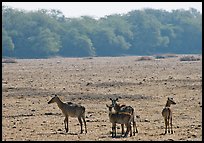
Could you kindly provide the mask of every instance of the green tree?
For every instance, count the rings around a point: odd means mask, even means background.
[[[42,57],[47,57],[55,55],[59,50],[60,50],[61,46],[60,36],[57,34],[53,32],[49,29],[47,28],[43,28],[41,27],[40,26],[38,35],[31,37],[27,40],[29,40],[31,44],[30,50],[29,48],[31,54],[33,55],[29,55],[35,57],[33,58]]]
[[[12,41],[11,37],[9,37],[5,29],[3,27],[2,29],[2,56],[13,56],[14,46],[14,45]]]
[[[36,11],[27,11],[11,8],[6,6],[2,6],[2,44],[3,56],[14,56],[18,58],[45,58],[56,55],[63,56],[72,56],[76,57],[83,56],[116,56],[125,54],[138,55],[147,55],[161,53],[202,53],[202,14],[192,7],[189,10],[179,9],[168,12],[164,10],[147,9],[139,10],[134,10],[126,14],[115,14],[103,17],[97,20],[88,16],[84,16],[77,18],[66,18],[61,11],[53,9],[49,10],[43,9]]]

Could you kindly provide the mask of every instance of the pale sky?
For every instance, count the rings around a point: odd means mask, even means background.
[[[202,13],[202,2],[2,2],[2,5],[9,6],[20,9],[28,10],[49,9],[53,9],[60,10],[65,16],[70,18],[84,16],[90,16],[96,18],[104,17],[105,15],[118,14],[125,14],[133,10],[140,10],[144,8],[162,9],[165,10],[170,11],[173,9],[182,9],[180,8],[187,10],[191,7],[196,9]]]

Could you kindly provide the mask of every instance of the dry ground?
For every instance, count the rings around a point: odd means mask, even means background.
[[[169,140],[202,140],[202,61],[179,61],[179,57],[160,59],[154,59],[146,61],[142,61],[136,60],[140,57],[133,56],[129,57],[105,57],[83,58],[62,58],[40,59],[18,59],[16,63],[3,63],[2,68],[2,140],[90,140],[94,141],[101,140],[110,140],[147,141],[156,140],[160,141]],[[121,130],[119,124],[116,138],[111,138],[111,124],[108,117],[108,110],[105,104],[111,104],[110,97],[114,98],[119,97],[119,102],[134,107],[137,116],[136,120],[139,133],[135,136],[126,138],[120,137]],[[62,101],[69,101],[81,104],[86,107],[86,117],[88,134],[80,134],[80,127],[77,118],[69,118],[69,132],[65,134],[64,123],[64,118],[57,104],[50,104],[46,103],[54,96],[51,94],[58,94]],[[169,134],[163,135],[164,131],[164,121],[161,112],[166,102],[168,96],[172,96],[177,104],[171,106],[173,113],[173,124],[174,134]]]

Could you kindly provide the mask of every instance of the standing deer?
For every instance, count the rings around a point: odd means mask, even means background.
[[[118,99],[119,98],[114,99],[110,98],[110,99],[112,102],[112,106],[113,106],[115,111],[118,113],[119,111],[119,113],[126,112],[130,113],[132,115],[133,121],[132,119],[133,125],[133,135],[135,135],[135,133],[139,133],[138,132],[135,119],[134,118],[134,110],[131,106],[121,105],[117,103]],[[124,124],[121,124],[122,132],[123,135],[124,133]]]
[[[170,132],[169,121],[170,119],[171,130],[171,134],[173,134],[172,123],[172,110],[170,108],[171,103],[172,104],[176,104],[174,100],[172,99],[174,98],[168,97],[165,107],[162,111],[162,116],[164,117],[165,123],[165,133],[163,134],[166,134],[167,132],[167,126],[168,128],[168,132],[169,134]]]
[[[79,122],[81,126],[81,133],[83,133],[82,124],[82,118],[85,126],[85,133],[87,133],[86,123],[85,118],[85,107],[82,106],[71,102],[63,103],[56,94],[48,103],[48,104],[53,103],[55,103],[56,102],[58,106],[62,111],[62,113],[63,113],[65,117],[64,121],[65,127],[66,132],[68,132],[68,120],[69,116],[72,117],[77,117]]]
[[[128,137],[127,136],[130,131],[130,136],[132,136],[132,132],[131,123],[132,119],[133,119],[131,114],[126,112],[118,113],[113,113],[112,110],[113,107],[112,106],[108,106],[106,103],[106,105],[109,109],[109,119],[112,124],[112,137],[115,137],[116,135],[116,123],[121,124],[126,124],[124,125],[128,128],[127,129],[125,133],[124,137]]]

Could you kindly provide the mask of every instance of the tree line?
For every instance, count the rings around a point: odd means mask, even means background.
[[[167,53],[184,54],[200,54],[202,51],[202,14],[194,8],[190,8],[189,10],[179,9],[170,12],[163,10],[157,10],[149,8],[141,10],[133,10],[126,14],[120,14],[108,15],[97,20],[88,16],[82,16],[78,18],[67,18],[61,11],[53,9],[48,10],[42,9],[35,11],[28,11],[16,9],[6,6],[2,6],[2,56],[5,57],[28,58],[46,58],[54,56],[73,57],[98,56],[110,56],[133,55],[147,55]]]

